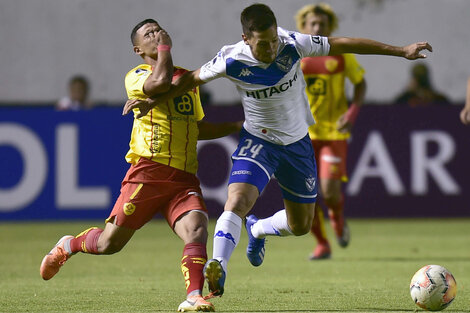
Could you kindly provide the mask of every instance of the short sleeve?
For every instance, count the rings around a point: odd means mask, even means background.
[[[202,81],[207,82],[208,82],[214,79],[224,76],[226,72],[226,63],[223,51],[222,50],[218,52],[218,53],[212,60],[203,65],[200,69],[199,77]]]
[[[195,117],[197,121],[201,121],[204,117],[205,116],[202,105],[200,99],[200,91],[199,87],[196,87],[195,98],[195,103],[196,101],[195,108]]]
[[[361,82],[363,80],[365,72],[364,68],[360,65],[355,56],[356,55],[350,54],[344,54],[345,62],[345,73],[348,78],[353,84],[357,84]]]
[[[295,41],[295,45],[301,57],[324,56],[328,55],[330,48],[329,42],[327,37],[317,36],[313,36],[296,32],[292,32],[290,35]]]
[[[125,78],[125,85],[127,93],[129,99],[146,99],[148,96],[144,94],[143,87],[145,82],[151,73],[151,71],[143,68],[137,67],[128,73]]]

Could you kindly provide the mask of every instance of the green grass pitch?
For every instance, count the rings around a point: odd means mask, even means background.
[[[251,267],[245,255],[247,236],[243,229],[241,240],[232,257],[229,267],[224,296],[213,300],[217,312],[406,312],[422,311],[413,303],[409,294],[409,282],[415,271],[425,264],[439,264],[449,269],[456,278],[458,289],[456,299],[445,312],[470,312],[470,219],[360,220],[349,221],[352,232],[352,240],[349,248],[341,249],[332,241],[333,259],[313,262],[306,259],[314,244],[312,236],[282,238],[272,237],[267,240],[265,262],[259,268]],[[0,312],[175,312],[179,304],[185,297],[184,284],[180,268],[182,243],[164,222],[156,220],[143,227],[120,253],[109,256],[75,254],[51,281],[43,281],[39,275],[39,266],[43,257],[61,236],[67,234],[75,235],[91,226],[102,226],[104,222],[42,223],[0,223]],[[212,255],[212,239],[208,244],[208,255]],[[209,231],[211,238],[215,221],[211,221]]]

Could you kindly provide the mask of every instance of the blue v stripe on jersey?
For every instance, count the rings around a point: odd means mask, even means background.
[[[226,71],[227,75],[247,83],[271,86],[276,84],[291,70],[293,65],[298,61],[300,57],[294,46],[289,44],[285,46],[281,53],[276,58],[276,60],[265,69],[257,66],[250,66],[232,58],[227,58],[226,65]]]

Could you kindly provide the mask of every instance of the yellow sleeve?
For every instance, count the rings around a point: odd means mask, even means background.
[[[204,117],[205,116],[200,99],[200,94],[199,87],[196,87],[195,102],[195,117],[197,121],[201,121]]]
[[[144,83],[151,73],[151,70],[144,65],[140,65],[128,72],[125,78],[125,85],[127,93],[128,99],[147,99],[148,97],[143,90]]]
[[[349,80],[354,84],[360,83],[363,80],[365,72],[364,68],[360,65],[355,56],[356,55],[350,54],[344,54],[345,64],[345,73]]]

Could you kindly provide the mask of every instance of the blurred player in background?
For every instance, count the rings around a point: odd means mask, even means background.
[[[72,77],[69,81],[68,86],[68,96],[61,98],[56,104],[56,109],[60,111],[75,111],[92,108],[92,104],[88,98],[89,97],[90,85],[88,80],[85,76],[77,75]]]
[[[346,163],[347,151],[347,140],[350,136],[350,131],[363,103],[366,89],[366,82],[364,78],[364,70],[358,62],[353,54],[344,54],[334,56],[312,57],[302,58],[301,66],[307,86],[306,91],[312,113],[316,123],[309,127],[309,134],[314,148],[317,165],[321,199],[327,207],[330,220],[340,246],[346,248],[350,239],[349,229],[344,218],[344,195],[342,189],[342,183],[347,181]],[[307,5],[298,11],[295,18],[298,30],[303,33],[315,36],[329,36],[338,28],[338,20],[336,14],[328,4],[320,3]],[[310,256],[311,260],[330,258],[331,254],[331,248],[325,231],[323,213],[320,202],[317,202],[311,232],[317,240],[317,245]],[[345,92],[345,81],[347,77],[354,86],[354,93],[352,102],[349,108]]]
[[[467,83],[466,96],[466,100],[465,105],[460,114],[460,118],[462,123],[465,125],[470,125],[470,79],[469,77]]]
[[[93,254],[112,254],[120,251],[132,237],[135,231],[152,219],[156,213],[161,213],[166,219],[169,225],[185,244],[181,264],[188,298],[179,305],[178,311],[214,311],[213,305],[202,298],[202,293],[204,280],[203,269],[207,259],[206,249],[208,216],[196,174],[198,164],[196,152],[197,139],[217,138],[240,130],[242,123],[229,123],[211,124],[201,121],[204,116],[197,87],[180,96],[173,98],[149,111],[144,117],[134,120],[129,151],[125,158],[131,165],[122,183],[121,193],[103,229],[93,227],[76,236],[64,236],[43,260],[40,269],[41,276],[46,280],[51,279],[65,262],[77,252]],[[131,35],[134,52],[143,58],[144,63],[129,71],[124,81],[129,99],[144,99],[155,96],[169,90],[172,80],[178,79],[186,70],[173,66],[170,50],[172,45],[171,38],[155,20],[147,19],[136,25]]]
[[[392,101],[398,105],[406,105],[410,107],[419,107],[433,105],[451,104],[448,97],[435,89],[432,83],[429,66],[421,61],[411,66],[410,75],[410,79],[407,88]]]
[[[244,217],[249,213],[258,197],[273,175],[275,175],[283,194],[285,209],[262,221],[251,215],[247,217],[245,223],[249,238],[247,256],[252,265],[259,266],[263,262],[265,236],[279,236],[302,235],[309,232],[313,218],[317,191],[316,168],[312,144],[308,135],[308,127],[314,123],[305,92],[305,83],[299,63],[302,57],[325,55],[339,55],[345,53],[382,54],[398,56],[410,59],[425,58],[419,51],[432,48],[427,42],[421,42],[402,47],[397,47],[366,39],[356,38],[331,38],[301,34],[278,27],[275,16],[269,7],[263,4],[253,4],[241,12],[242,36],[243,40],[233,45],[224,46],[213,59],[197,70],[189,72],[173,83],[169,92],[146,101],[134,100],[127,101],[123,111],[123,115],[137,108],[142,112],[138,116],[145,116],[151,108],[206,82],[223,77],[230,79],[237,87],[243,104],[245,119],[241,133],[239,145],[232,155],[233,164],[229,180],[228,197],[224,209],[216,224],[213,247],[213,258],[206,263],[204,274],[212,295],[219,296],[223,294],[228,262],[239,240]]]

